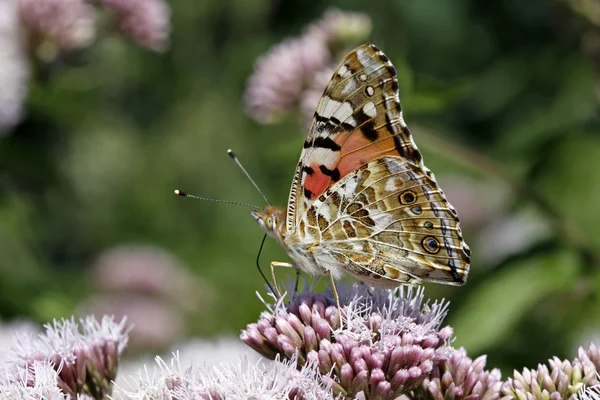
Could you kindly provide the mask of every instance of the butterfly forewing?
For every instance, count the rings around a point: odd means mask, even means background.
[[[455,210],[448,202],[432,174],[423,164],[422,158],[402,117],[395,69],[385,55],[373,45],[363,45],[348,54],[337,68],[318,105],[292,184],[286,220],[286,235],[297,235],[310,251],[309,258],[321,266],[341,265],[345,271],[374,286],[393,287],[400,283],[422,280],[461,285],[466,281],[470,259],[470,250],[463,240]]]
[[[293,231],[299,219],[313,202],[328,188],[350,172],[374,159],[388,155],[400,156],[420,166],[423,160],[402,118],[396,72],[389,60],[379,49],[372,45],[363,45],[348,54],[336,70],[317,107],[309,133],[306,139],[292,186],[288,207],[287,230]]]

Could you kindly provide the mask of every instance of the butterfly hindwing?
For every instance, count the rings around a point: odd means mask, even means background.
[[[401,282],[427,281],[459,285],[466,281],[470,259],[470,250],[463,240],[456,213],[437,184],[434,177],[426,174],[417,166],[396,155],[374,160],[353,171],[325,192],[309,209],[308,214],[314,215],[317,226],[311,227],[310,219],[301,220],[300,227],[307,234],[319,232],[321,250],[315,254],[316,261],[324,264],[331,263],[332,257],[348,272],[376,287],[395,287]]]
[[[337,68],[318,105],[300,159],[293,181],[289,199],[286,226],[288,232],[294,232],[301,217],[322,193],[352,171],[373,160],[385,156],[400,156],[416,165],[422,166],[422,158],[402,118],[396,71],[387,57],[373,45],[363,45],[349,53]]]

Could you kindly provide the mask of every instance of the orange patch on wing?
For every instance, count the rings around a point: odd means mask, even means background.
[[[388,136],[387,138],[372,142],[365,137],[360,130],[354,130],[341,145],[341,158],[337,166],[341,177],[343,177],[352,171],[367,163],[384,156],[396,156],[400,154],[396,151],[394,140],[392,136]]]
[[[320,169],[320,165],[316,163],[310,165],[314,172],[310,175],[307,175],[304,182],[304,187],[311,192],[311,197],[310,195],[309,200],[314,200],[324,192],[331,184],[332,178],[322,173]]]
[[[352,171],[376,159],[386,156],[395,156],[400,155],[396,149],[393,137],[386,130],[381,130],[380,134],[386,134],[386,138],[372,142],[364,136],[359,128],[347,136],[343,135],[338,135],[333,139],[341,148],[340,153],[340,157],[335,166],[339,171],[341,179]],[[324,174],[320,169],[320,164],[314,163],[310,165],[314,172],[310,175],[307,175],[304,181],[304,187],[312,193],[308,200],[314,200],[335,183],[330,176]]]

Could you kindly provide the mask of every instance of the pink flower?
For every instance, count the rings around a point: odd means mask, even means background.
[[[294,296],[290,303],[284,305],[282,300],[269,307],[271,312],[263,312],[258,322],[248,325],[241,335],[243,341],[264,356],[272,359],[279,356],[287,358],[298,357],[298,364],[317,363],[320,373],[333,380],[333,392],[354,398],[359,395],[369,398],[393,399],[418,387],[438,363],[446,361],[450,352],[447,343],[452,334],[452,328],[440,328],[447,311],[447,303],[443,302],[430,305],[424,301],[423,290],[403,287],[393,290],[368,290],[364,285],[356,284],[347,288],[338,288],[345,322],[343,327],[339,327],[338,310],[331,296],[306,290]]]
[[[18,0],[2,0],[0,4],[0,85],[2,89],[0,93],[0,134],[6,132],[20,121],[24,113],[24,104],[28,90],[29,64],[23,44],[20,21]]]
[[[263,123],[269,123],[276,120],[286,113],[295,105],[308,81],[312,79],[313,75],[327,66],[330,59],[330,53],[324,42],[314,36],[308,36],[296,39],[289,39],[273,47],[264,55],[260,57],[256,63],[254,72],[248,80],[245,98],[247,113],[257,121]]]
[[[116,24],[121,33],[130,38],[140,45],[157,52],[161,52],[166,50],[169,44],[170,26],[170,10],[166,3],[162,0],[99,0],[101,5],[114,14],[116,19]]]
[[[54,43],[61,49],[70,50],[87,46],[91,43],[95,35],[94,20],[94,8],[83,0],[20,0],[21,19],[29,35],[30,42],[41,43],[48,40]]]
[[[500,371],[496,369],[489,371],[485,370],[486,357],[482,356],[474,360],[468,357],[465,348],[460,348],[454,352],[447,362],[438,364],[434,368],[430,377],[424,380],[423,387],[427,397],[434,400],[455,399],[467,399],[469,398],[487,400],[495,400],[501,397],[501,388],[502,384]]]
[[[93,398],[100,399],[111,393],[112,383],[116,377],[119,362],[128,342],[128,329],[125,318],[119,323],[115,323],[111,317],[104,317],[99,323],[94,317],[88,317],[76,323],[74,318],[58,321],[45,325],[46,332],[37,336],[24,334],[16,336],[12,351],[0,366],[4,371],[4,376],[9,385],[22,385],[31,386],[29,379],[35,380],[37,375],[29,373],[23,375],[23,371],[32,372],[36,370],[36,365],[43,364],[52,366],[56,372],[55,384],[63,393],[75,398],[79,395],[85,394]]]

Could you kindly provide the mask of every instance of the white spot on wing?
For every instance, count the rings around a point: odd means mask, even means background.
[[[323,148],[312,148],[310,155],[311,160],[318,160],[320,164],[324,165],[330,169],[333,169],[337,163],[339,159],[337,153],[329,149]],[[302,181],[303,182],[305,181],[304,177]]]
[[[354,252],[362,253],[364,250],[363,246],[359,243],[354,243],[352,247]]]
[[[356,120],[354,118],[350,117],[348,118],[344,121],[341,122],[345,122],[347,123],[353,127],[356,127],[357,125]]]
[[[319,115],[325,118],[329,118],[333,117],[337,118],[341,122],[345,121],[353,115],[353,109],[351,103],[347,102],[339,102],[330,98],[331,97],[325,97],[325,107],[319,111]]]
[[[343,95],[347,95],[353,92],[357,89],[357,85],[355,80],[353,79],[349,79],[347,82],[346,86],[344,88],[341,93]]]
[[[379,76],[383,74],[383,70],[379,68],[383,63],[378,62],[371,56],[369,52],[364,49],[359,49],[357,52],[357,57],[362,66],[364,67],[365,71],[368,75]]]
[[[335,117],[341,121],[344,121],[352,116],[354,111],[352,105],[348,102],[343,102],[340,107],[334,112],[333,117]]]
[[[353,198],[356,193],[357,183],[356,177],[353,177],[353,179],[348,180],[343,188],[341,186],[338,192],[342,198]]]
[[[385,186],[385,190],[389,192],[392,192],[396,190],[396,180],[395,178],[391,178],[387,180]]]
[[[367,102],[363,107],[363,111],[367,116],[371,117],[375,117],[377,114],[376,106],[375,106],[374,102],[370,101],[372,102]]]
[[[344,77],[347,74],[348,70],[347,66],[344,64],[339,68],[338,72],[338,76],[340,77]]]
[[[318,214],[325,218],[328,222],[328,224],[331,220],[330,209],[328,205],[327,204],[323,204],[319,206],[318,210]]]
[[[368,96],[373,96],[374,92],[374,90],[372,86],[367,86],[366,88],[366,92]]]
[[[406,167],[402,161],[399,161],[395,158],[385,158],[385,163],[388,168],[390,172],[395,174],[404,172],[407,170]],[[386,186],[387,188],[387,184],[386,182]]]

